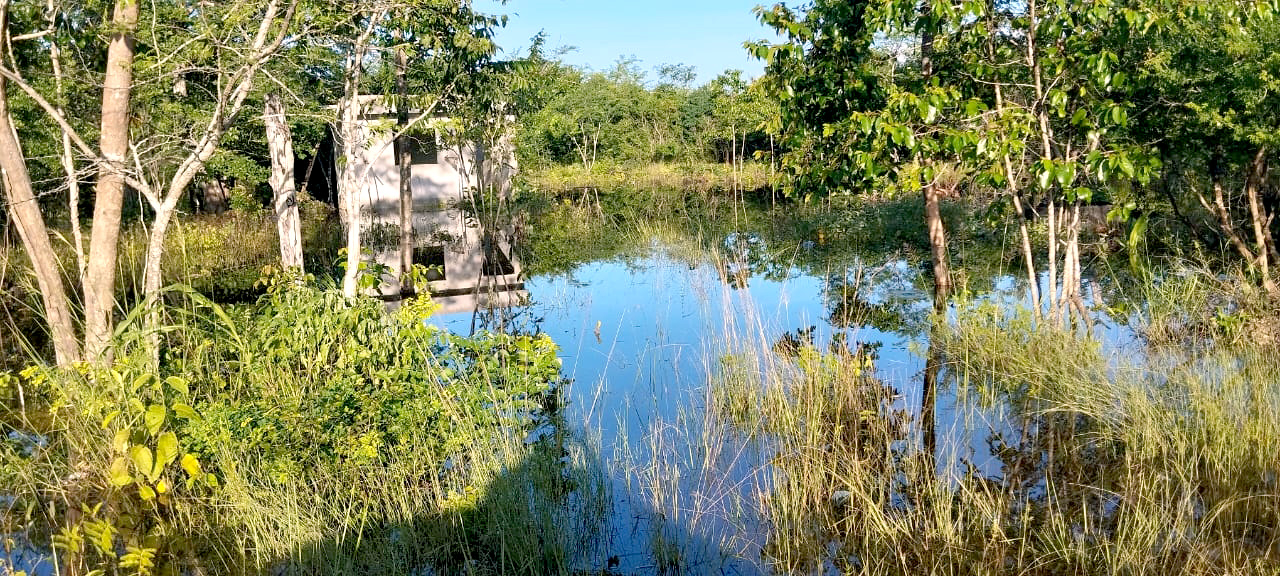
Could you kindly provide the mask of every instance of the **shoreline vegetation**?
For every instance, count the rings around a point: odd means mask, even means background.
[[[707,193],[736,191],[771,195],[772,189],[770,169],[768,165],[750,162],[736,168],[732,165],[709,163],[655,163],[641,166],[599,163],[588,169],[576,164],[540,168],[521,176],[522,182],[531,190],[558,193],[589,189],[612,191],[634,190],[687,191]]]
[[[452,337],[423,326],[432,309],[425,298],[390,316],[376,300],[345,301],[332,290],[333,277],[304,282],[278,275],[259,278],[260,301],[224,308],[198,291],[175,290],[166,297],[166,354],[158,368],[146,358],[140,310],[127,315],[116,361],[103,373],[65,373],[42,366],[7,375],[3,483],[16,488],[4,517],[4,533],[28,535],[7,545],[9,563],[32,549],[54,549],[61,565],[257,573],[406,573],[420,566],[461,566],[480,574],[574,574],[586,566],[608,565],[608,473],[592,440],[561,420],[557,347],[544,336]],[[1241,279],[1220,278],[1203,268],[1157,280],[1139,275],[1107,299],[1142,339],[1142,364],[1114,358],[1092,336],[1038,325],[1029,312],[958,300],[956,317],[931,337],[942,381],[970,431],[1003,422],[993,438],[1000,473],[982,474],[954,456],[946,434],[928,451],[919,412],[900,404],[901,392],[875,376],[876,352],[853,341],[818,342],[802,333],[777,342],[726,327],[712,342],[723,360],[706,370],[707,414],[648,448],[673,460],[664,474],[641,474],[640,487],[660,505],[680,490],[671,478],[724,475],[715,460],[680,457],[681,446],[714,445],[776,456],[748,469],[754,487],[745,495],[727,483],[723,495],[768,529],[759,550],[716,531],[685,542],[677,531],[652,540],[653,555],[670,572],[708,565],[706,542],[719,542],[761,571],[806,572],[824,562],[862,574],[1112,574],[1262,574],[1278,568],[1272,499],[1280,427],[1263,407],[1280,403],[1274,362],[1259,337],[1275,311]],[[818,255],[803,267],[893,252],[923,263],[928,241],[910,224],[922,209],[918,199],[791,207],[773,213],[757,199],[735,226],[731,195],[695,190],[626,188],[586,197],[523,191],[522,208],[540,232],[529,237],[533,269],[562,270],[666,236],[693,261],[710,258],[723,270],[766,270],[721,241],[735,230],[753,229],[772,245],[812,244]],[[956,226],[956,246],[971,272],[1017,273],[1006,238]],[[186,225],[192,238],[268,235],[268,219],[230,215]],[[839,292],[853,298],[840,324],[901,326],[862,301],[856,281]],[[81,514],[24,505],[51,501],[80,501]],[[952,204],[947,219],[963,222],[985,208]],[[49,485],[40,478],[75,476],[74,468],[93,471],[73,485]],[[546,252],[574,237],[583,253]],[[217,254],[193,241],[184,254]],[[666,166],[634,174],[670,176]],[[725,513],[710,509],[684,512],[692,517]],[[425,414],[448,415],[424,428]],[[104,379],[118,383],[104,390],[89,383]],[[107,541],[127,543],[120,553],[104,546]],[[628,461],[637,470],[660,464]]]
[[[1280,2],[1256,0],[816,0],[754,9],[767,38],[742,46],[765,66],[758,79],[732,69],[707,77],[683,63],[646,68],[633,56],[600,70],[570,65],[542,32],[507,56],[494,41],[507,16],[483,13],[469,0],[264,0],[0,3],[0,569],[0,576],[548,575],[851,574],[866,576],[1270,576],[1280,571],[1280,176]],[[438,327],[440,305],[412,288],[502,276],[506,288],[548,279],[589,290],[654,328],[604,339],[599,318],[568,318],[581,341],[553,341],[556,306],[475,310],[467,335]],[[675,346],[647,307],[670,304],[667,280],[721,310],[680,311],[696,336]],[[460,201],[415,244],[418,167],[446,168],[424,191]],[[651,286],[574,283],[596,263],[615,281],[660,260]],[[371,189],[392,155],[399,185],[394,198]],[[605,356],[594,382],[563,362]],[[784,289],[793,280],[808,291],[801,319]],[[636,383],[612,381],[615,359],[637,373]],[[447,271],[438,262],[461,253],[468,261]],[[395,284],[396,306],[375,296]]]

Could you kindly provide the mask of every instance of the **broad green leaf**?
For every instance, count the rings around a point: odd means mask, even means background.
[[[184,395],[189,395],[189,385],[186,379],[175,376],[171,376],[166,379],[166,383],[174,390]]]
[[[115,451],[121,454],[127,453],[130,443],[131,430],[127,429],[120,429],[115,435],[113,439],[112,446]]]
[[[146,410],[144,417],[144,421],[149,435],[153,436],[157,435],[164,423],[167,413],[166,408],[161,404],[152,404]]]
[[[198,422],[202,420],[201,416],[189,405],[182,403],[174,403],[171,407],[175,415],[180,418],[194,422]]]
[[[154,375],[148,372],[140,375],[132,381],[131,391],[136,392],[142,389],[152,382]]]
[[[145,501],[150,501],[155,499],[156,495],[155,491],[150,487],[145,484],[138,484],[139,493],[140,497]]]
[[[1038,175],[1038,183],[1041,189],[1048,189],[1053,179],[1053,173],[1048,170],[1041,170]]]
[[[119,487],[126,486],[134,481],[129,472],[129,461],[122,457],[118,457],[111,464],[108,475],[110,483],[114,486]]]
[[[130,452],[130,457],[137,470],[143,474],[149,476],[153,470],[154,466],[154,459],[151,450],[145,446],[136,445],[131,447]]]
[[[155,459],[155,468],[151,477],[158,477],[163,470],[163,468],[177,459],[179,452],[178,441],[174,432],[166,432],[158,436]]]
[[[1121,155],[1118,159],[1120,169],[1128,178],[1133,178],[1135,174],[1135,168],[1131,159],[1126,155]]]

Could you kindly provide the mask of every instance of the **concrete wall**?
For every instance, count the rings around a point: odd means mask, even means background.
[[[400,173],[396,160],[393,138],[394,120],[377,119],[366,121],[366,155],[363,160],[368,163],[368,175],[358,196],[367,222],[398,222]],[[421,164],[412,166],[412,184],[415,212],[438,209],[456,204],[463,199],[465,172],[467,182],[471,181],[470,170],[474,161],[454,149],[445,148],[438,143],[438,164]],[[474,150],[470,147],[462,151],[467,155],[474,155]]]

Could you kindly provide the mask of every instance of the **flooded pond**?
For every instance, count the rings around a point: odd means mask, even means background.
[[[1034,330],[1017,253],[982,224],[952,227],[959,288],[943,331],[933,321],[931,269],[913,203],[817,208],[716,205],[703,196],[616,194],[596,200],[550,198],[491,235],[434,223],[426,255],[445,264],[428,283],[442,308],[427,321],[460,336],[487,332],[550,337],[560,364],[544,349],[551,393],[541,390],[488,442],[455,450],[423,464],[437,475],[412,487],[434,489],[408,523],[357,527],[358,542],[319,543],[314,550],[286,549],[248,572],[310,573],[337,553],[371,573],[406,573],[717,574],[916,574],[925,566],[980,566],[970,573],[1046,574],[1128,544],[1134,533],[1157,541],[1132,546],[1165,558],[1179,555],[1164,524],[1236,535],[1237,517],[1259,513],[1234,484],[1215,485],[1216,477],[1168,485],[1201,440],[1166,443],[1167,432],[1219,442],[1243,415],[1259,430],[1272,421],[1249,415],[1250,382],[1234,357],[1193,367],[1177,355],[1159,359],[1161,374],[1143,372],[1151,345],[1134,330],[1136,310],[1116,280],[1088,280],[1084,288],[1092,318],[1075,333]],[[10,562],[30,573],[53,574],[46,541],[11,539]],[[1245,488],[1269,495],[1271,460],[1257,458],[1258,479]],[[379,333],[386,328],[383,303],[365,300]],[[407,416],[417,426],[441,413],[424,410]],[[472,399],[468,411],[498,405],[488,397]],[[1202,398],[1236,398],[1224,412]],[[492,347],[459,357],[488,359]],[[1124,524],[1133,517],[1162,519],[1156,523]],[[433,388],[414,399],[448,397]],[[407,325],[439,339],[414,318]],[[1258,540],[1244,532],[1240,550]],[[424,546],[401,544],[412,533]]]
[[[833,351],[838,344],[873,358],[873,377],[893,391],[889,402],[907,423],[898,444],[909,448],[920,441],[911,423],[920,420],[932,300],[926,263],[899,250],[872,255],[837,252],[819,232],[811,239],[769,237],[769,214],[759,213],[754,225],[689,234],[662,227],[636,226],[614,248],[578,255],[548,272],[533,272],[522,284],[528,298],[498,308],[440,315],[433,321],[456,334],[492,328],[547,333],[560,345],[564,373],[572,382],[565,391],[564,423],[584,445],[606,486],[608,502],[593,550],[579,550],[575,569],[598,570],[602,567],[622,573],[767,573],[778,559],[771,549],[770,520],[762,514],[773,483],[778,446],[763,440],[760,431],[734,426],[721,401],[722,383],[743,350],[779,351],[798,343]],[[954,386],[944,385],[937,400],[938,469],[944,476],[974,469],[985,475],[1000,476],[1001,465],[988,443],[994,431],[1007,428],[1000,410],[960,407]],[[1026,305],[1026,285],[1009,272],[995,272],[971,298],[1011,309]],[[1118,344],[1133,337],[1104,316],[1094,320],[1103,339]],[[819,497],[840,500],[840,492]]]

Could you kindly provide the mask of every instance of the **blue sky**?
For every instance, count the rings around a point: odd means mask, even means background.
[[[725,69],[741,69],[753,78],[762,72],[762,64],[750,58],[742,46],[744,41],[773,37],[756,19],[751,9],[762,3],[772,4],[773,0],[510,0],[504,7],[496,0],[475,0],[476,9],[493,14],[509,14],[508,26],[499,32],[498,41],[510,57],[512,51],[522,51],[528,47],[530,38],[543,29],[547,33],[548,47],[573,46],[577,49],[563,57],[568,63],[598,70],[608,69],[621,56],[636,56],[652,81],[657,75],[652,71],[661,64],[684,64],[696,66],[700,81],[709,80]]]

